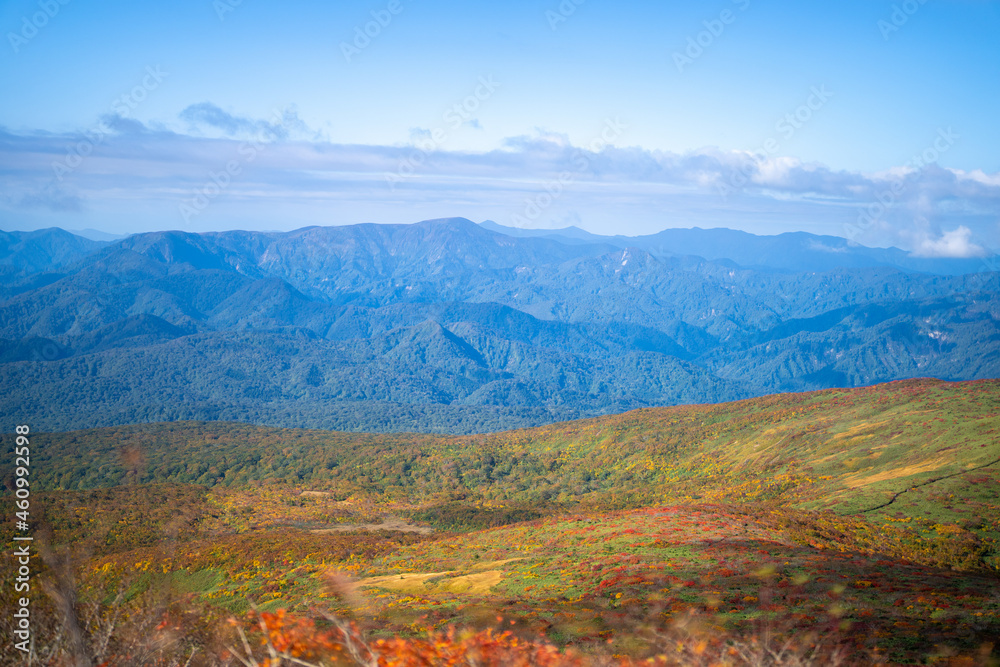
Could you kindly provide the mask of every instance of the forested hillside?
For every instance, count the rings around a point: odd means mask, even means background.
[[[0,380],[8,392],[0,413],[7,420],[31,415],[37,428],[52,430],[169,420],[223,420],[356,431],[486,432],[654,406],[724,401],[783,391],[860,386],[914,376],[966,380],[1000,376],[1000,273],[983,272],[952,276],[907,272],[878,261],[900,261],[898,254],[843,249],[844,265],[824,272],[790,272],[766,266],[749,269],[725,259],[708,260],[664,249],[668,234],[651,250],[620,246],[622,237],[588,239],[513,237],[458,218],[414,224],[308,228],[288,233],[229,232],[200,234],[163,232],[135,235],[108,245],[68,244],[62,232],[11,243],[9,258],[18,268],[5,283],[0,308]],[[714,239],[720,230],[688,230],[677,244],[703,232]]]

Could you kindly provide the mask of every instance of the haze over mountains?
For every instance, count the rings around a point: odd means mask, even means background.
[[[144,233],[109,243],[84,239],[60,230],[0,233],[0,378],[9,392],[0,409],[10,419],[30,413],[38,430],[61,430],[126,423],[183,419],[224,419],[277,425],[377,431],[482,432],[660,405],[728,400],[775,392],[853,386],[923,375],[955,380],[1000,377],[1000,274],[990,271],[992,260],[917,259],[900,250],[864,248],[841,239],[798,233],[765,238],[731,230],[669,230],[646,237],[602,237],[573,229],[528,231],[454,218],[404,225],[310,227],[290,232]]]
[[[804,232],[789,232],[773,236],[761,236],[742,231],[721,228],[709,229],[667,229],[655,234],[634,237],[624,236],[599,236],[576,227],[553,230],[512,228],[488,221],[481,224],[485,228],[512,236],[549,238],[565,242],[601,242],[623,248],[638,247],[658,257],[691,255],[710,260],[730,260],[743,267],[771,271],[827,271],[839,268],[890,267],[905,270],[950,275],[1000,270],[996,257],[981,258],[977,257],[961,258],[922,257],[897,248],[869,248],[836,236],[820,236]]]

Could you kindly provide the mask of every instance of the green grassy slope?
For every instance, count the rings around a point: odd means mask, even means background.
[[[352,495],[386,495],[401,501],[429,503],[451,499],[500,503],[584,503],[623,506],[687,498],[738,502],[767,500],[802,509],[829,509],[839,513],[890,517],[900,514],[951,523],[965,521],[995,530],[988,517],[999,515],[1000,381],[951,383],[934,380],[908,380],[861,389],[778,395],[732,403],[638,410],[624,414],[482,436],[374,435],[257,427],[238,424],[188,422],[121,427],[37,436],[36,481],[43,488],[83,489],[130,483],[179,482],[214,486],[271,480],[303,488],[329,490],[342,499]]]

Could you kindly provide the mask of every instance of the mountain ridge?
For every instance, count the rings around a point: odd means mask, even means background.
[[[480,223],[486,229],[514,237],[562,240],[571,243],[607,243],[622,248],[634,247],[644,249],[659,257],[694,256],[709,260],[729,260],[744,268],[788,272],[833,270],[837,268],[888,267],[903,271],[950,275],[959,275],[986,270],[996,270],[997,258],[925,258],[895,247],[883,248],[870,248],[841,237],[813,234],[802,231],[785,232],[775,235],[758,235],[743,231],[724,228],[673,228],[647,235],[633,236],[608,236],[591,233],[574,226],[558,229],[522,229],[504,226],[492,221]]]
[[[51,270],[19,276],[0,297],[0,378],[11,390],[2,414],[38,414],[39,426],[64,429],[148,419],[161,413],[165,400],[178,401],[171,413],[180,416],[219,415],[275,425],[308,425],[363,430],[483,431],[659,405],[719,401],[783,391],[862,385],[923,375],[966,380],[1000,376],[1000,273],[946,276],[875,266],[794,273],[752,269],[690,255],[661,256],[638,247],[506,236],[465,219],[438,219],[407,226],[306,227],[292,232],[159,232],[129,236]],[[40,411],[46,390],[61,400]],[[375,406],[369,415],[359,407],[366,401]]]

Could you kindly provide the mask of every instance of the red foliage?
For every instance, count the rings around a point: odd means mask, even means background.
[[[373,647],[380,667],[423,667],[427,665],[479,665],[483,667],[581,667],[586,663],[578,656],[562,652],[552,644],[520,639],[508,631],[494,633],[493,629],[477,632],[458,632],[452,627],[446,631],[432,634],[426,639],[409,639],[397,637],[392,639],[376,641]]]
[[[355,664],[362,661],[384,667],[410,667],[474,665],[486,667],[583,667],[586,663],[582,657],[565,652],[548,642],[523,640],[509,631],[482,630],[477,632],[469,630],[461,631],[453,627],[441,632],[432,632],[424,638],[396,637],[365,643],[357,626],[334,619],[334,627],[320,629],[312,619],[289,616],[283,609],[276,612],[251,613],[250,618],[259,625],[260,643],[266,646],[272,658],[259,663],[265,667],[283,664],[281,659],[294,658],[300,661],[354,659]]]

